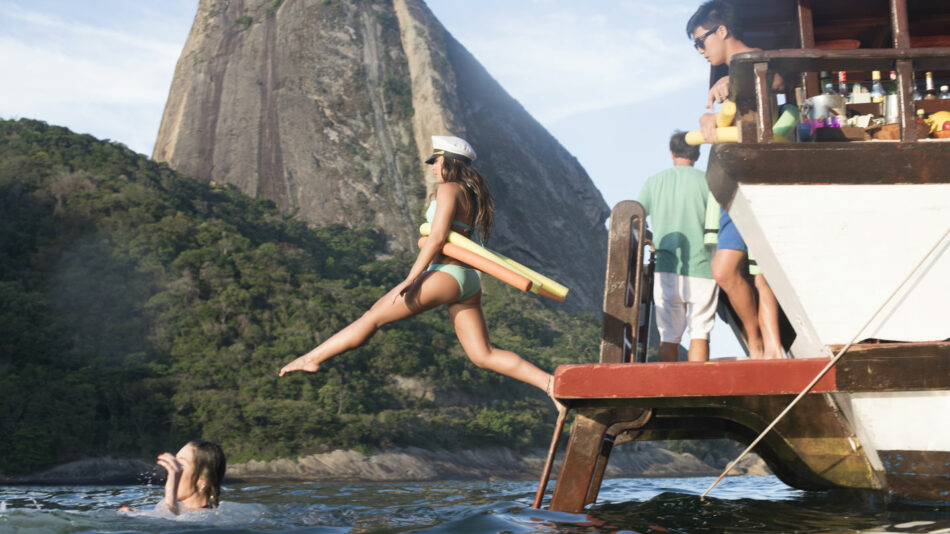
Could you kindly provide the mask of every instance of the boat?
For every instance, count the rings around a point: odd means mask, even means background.
[[[727,438],[751,445],[778,478],[790,486],[806,490],[847,490],[890,501],[950,506],[950,174],[950,139],[932,139],[918,126],[916,111],[950,111],[950,100],[914,100],[915,76],[931,70],[941,81],[950,78],[950,4],[940,0],[776,0],[772,2],[737,0],[747,43],[763,50],[734,55],[730,68],[730,96],[737,106],[738,142],[713,146],[706,171],[711,192],[731,215],[775,293],[783,312],[782,340],[790,358],[778,360],[723,360],[665,363],[646,361],[652,278],[651,249],[642,206],[630,200],[619,203],[611,214],[599,364],[561,365],[555,372],[554,394],[575,415],[549,504],[552,510],[575,512],[596,501],[612,447],[624,441]],[[898,116],[892,140],[860,140],[844,129],[811,142],[777,143],[770,128],[781,100],[792,103],[818,94],[818,72],[825,70],[852,74],[895,71]],[[538,495],[537,506],[553,465],[562,418],[556,431]],[[785,75],[787,92],[777,96],[767,81],[774,71]],[[720,313],[738,333],[742,328],[722,296]],[[858,112],[883,112],[882,103],[856,104]]]

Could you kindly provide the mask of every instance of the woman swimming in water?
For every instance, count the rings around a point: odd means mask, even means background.
[[[167,471],[164,500],[158,505],[177,515],[184,512],[218,507],[222,481],[226,468],[226,458],[219,445],[203,440],[193,440],[184,445],[175,455],[165,452],[158,456],[157,463]]]
[[[426,217],[431,226],[431,232],[420,251],[406,279],[381,298],[362,316],[306,354],[289,363],[279,371],[280,376],[296,371],[316,372],[325,360],[362,345],[384,325],[408,318],[442,305],[447,305],[449,315],[463,349],[474,364],[533,385],[551,396],[560,412],[564,407],[552,395],[552,376],[514,353],[491,346],[481,306],[481,284],[477,272],[466,264],[440,254],[450,230],[474,239],[477,231],[486,240],[492,226],[494,202],[484,178],[470,165],[476,155],[469,143],[457,137],[433,136],[433,154],[427,159],[438,185],[434,201],[430,203]]]

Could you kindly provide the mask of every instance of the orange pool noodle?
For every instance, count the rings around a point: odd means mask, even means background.
[[[531,290],[532,282],[528,279],[502,266],[492,262],[476,254],[451,243],[444,243],[442,249],[442,254],[462,262],[476,269],[494,277],[518,289],[526,292]],[[425,244],[426,237],[421,237],[418,242],[419,249]]]
[[[453,231],[448,231],[447,242],[460,247],[492,262],[523,276],[532,282],[531,292],[540,294],[543,287],[547,294],[554,295],[555,300],[563,301],[570,289],[555,281],[536,272],[515,261],[474,242],[470,239]],[[420,233],[424,236],[428,236],[431,229],[429,223],[425,223],[420,226]]]

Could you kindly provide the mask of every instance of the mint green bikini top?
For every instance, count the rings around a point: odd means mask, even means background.
[[[475,226],[470,225],[458,220],[453,220],[451,224],[460,226],[470,231],[472,236],[469,238],[478,243],[482,242],[478,235],[477,229],[477,225]],[[425,215],[427,223],[431,224],[435,216],[437,202],[433,200],[428,207]]]

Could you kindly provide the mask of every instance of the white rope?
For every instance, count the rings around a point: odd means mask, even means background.
[[[726,476],[745,455],[753,449],[775,425],[810,391],[839,360],[854,343],[862,333],[914,275],[950,233],[949,227],[940,238],[883,303],[861,327],[851,340],[838,352],[823,369],[807,386],[759,435],[737,458],[728,464],[722,474],[701,494],[701,500]]]

